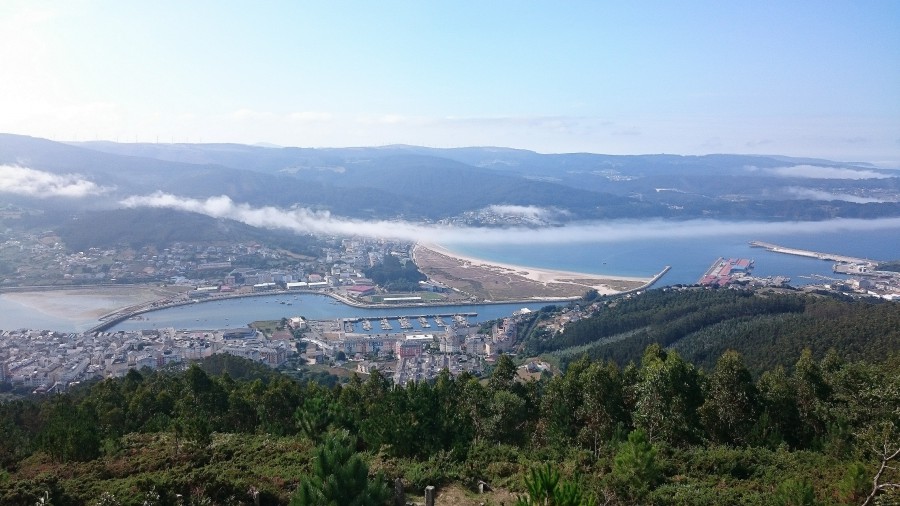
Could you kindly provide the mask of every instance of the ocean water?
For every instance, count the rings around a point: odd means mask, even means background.
[[[784,275],[792,278],[791,284],[796,286],[822,281],[813,275],[835,278],[845,278],[832,272],[833,263],[810,258],[775,253],[749,246],[749,241],[758,240],[788,247],[880,260],[900,259],[900,227],[849,234],[845,231],[811,234],[798,233],[784,234],[773,233],[751,236],[739,233],[687,239],[670,239],[638,240],[609,243],[600,242],[590,243],[515,245],[441,244],[450,250],[473,257],[513,264],[595,274],[649,277],[659,272],[668,264],[672,268],[659,282],[659,286],[695,283],[719,256],[755,259],[754,276]]]

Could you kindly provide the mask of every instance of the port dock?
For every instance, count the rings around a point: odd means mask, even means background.
[[[734,258],[725,259],[724,257],[718,257],[711,265],[697,283],[701,285],[708,286],[716,285],[719,286],[725,286],[736,281],[742,281],[748,278],[750,272],[754,266],[754,262],[752,259]]]
[[[772,252],[800,256],[822,260],[848,264],[857,264],[875,266],[879,263],[873,260],[836,254],[819,252],[794,248],[790,248],[770,243],[759,241],[750,241],[749,245],[752,247],[762,248]]]

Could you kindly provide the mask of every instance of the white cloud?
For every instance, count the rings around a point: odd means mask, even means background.
[[[504,215],[522,216],[528,218],[536,219],[547,214],[547,210],[543,208],[531,205],[527,206],[515,205],[490,205],[487,209],[492,212],[497,214]]]
[[[864,179],[879,179],[893,177],[895,176],[875,171],[862,169],[841,168],[810,165],[796,165],[790,166],[763,169],[764,171],[778,176],[787,177],[831,179],[851,179],[855,180]]]
[[[871,220],[841,219],[813,222],[726,222],[711,220],[674,221],[668,220],[626,220],[574,223],[563,226],[494,228],[462,227],[447,225],[425,225],[406,221],[360,220],[334,216],[327,212],[319,212],[304,208],[281,209],[273,207],[253,207],[247,204],[236,203],[226,196],[212,197],[204,200],[185,198],[158,192],[151,195],[130,197],[120,202],[127,207],[154,207],[169,208],[199,213],[218,218],[227,218],[258,227],[289,230],[299,233],[356,236],[436,243],[481,244],[548,244],[599,242],[612,243],[644,239],[705,237],[740,234],[753,235],[785,233],[811,234],[844,230],[858,232],[900,227],[900,217]]]
[[[855,203],[877,203],[890,202],[892,201],[843,193],[832,193],[824,191],[807,188],[797,187],[787,187],[784,191],[800,199],[827,201],[843,201]]]
[[[10,193],[27,196],[40,197],[82,197],[100,194],[110,190],[110,188],[100,186],[75,174],[60,175],[24,167],[9,165],[0,165],[0,192]]]

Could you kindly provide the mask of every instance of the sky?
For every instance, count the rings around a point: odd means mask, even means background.
[[[411,144],[436,147],[499,146],[554,152],[709,154],[713,153],[775,154],[870,162],[886,167],[900,167],[900,2],[889,0],[806,2],[739,2],[461,1],[296,2],[73,0],[2,0],[0,14],[0,131],[68,141],[269,143],[282,146],[329,147]]]

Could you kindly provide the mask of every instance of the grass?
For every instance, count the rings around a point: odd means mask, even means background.
[[[263,320],[261,321],[255,321],[250,324],[250,326],[258,330],[268,336],[271,336],[275,331],[282,330],[281,325],[281,320]]]

